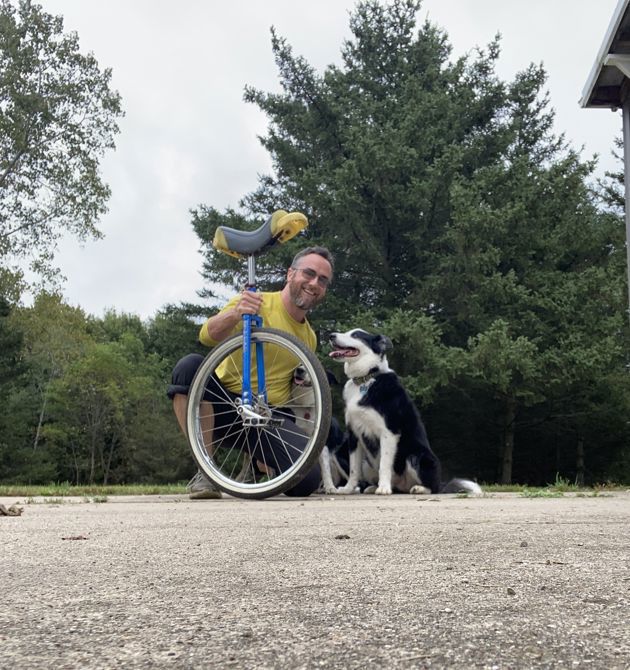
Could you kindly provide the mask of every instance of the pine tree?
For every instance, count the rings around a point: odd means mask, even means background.
[[[554,135],[544,67],[531,65],[509,82],[501,81],[494,70],[501,53],[499,38],[470,56],[453,59],[447,35],[429,22],[417,26],[418,0],[395,0],[390,3],[360,1],[350,19],[351,37],[342,47],[342,63],[319,73],[272,30],[272,43],[282,90],[272,94],[247,87],[244,97],[267,114],[270,128],[261,141],[273,160],[273,174],[262,176],[256,189],[242,198],[239,211],[199,207],[192,221],[202,240],[210,240],[217,224],[251,228],[277,207],[305,211],[311,222],[304,244],[323,244],[336,253],[336,282],[314,320],[328,328],[343,324],[390,328],[399,338],[395,352],[418,401],[431,402],[429,421],[444,428],[443,441],[468,448],[471,433],[479,436],[475,450],[487,464],[487,452],[499,448],[498,478],[506,483],[513,478],[515,461],[529,474],[519,455],[536,453],[537,446],[521,443],[531,426],[538,426],[540,448],[557,451],[584,443],[585,427],[602,424],[602,379],[614,381],[617,408],[627,402],[627,380],[623,374],[628,332],[625,316],[623,225],[617,212],[602,210],[590,184],[595,163],[582,160],[563,138]],[[234,285],[243,283],[243,269],[206,247],[205,278]],[[270,286],[278,284],[297,245],[292,243],[260,259],[261,275]],[[589,429],[586,459],[606,443],[622,450],[627,429],[615,423],[606,439]],[[455,394],[466,426],[448,420]],[[417,324],[418,337],[411,337],[403,322]]]

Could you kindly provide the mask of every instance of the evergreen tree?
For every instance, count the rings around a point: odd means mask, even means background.
[[[470,473],[507,482],[516,477],[547,478],[547,464],[565,462],[559,454],[572,449],[572,470],[584,472],[584,461],[605,451],[611,459],[626,449],[627,429],[615,422],[609,434],[592,429],[608,415],[603,408],[602,380],[614,383],[615,407],[623,407],[628,398],[625,370],[628,331],[625,318],[623,226],[618,211],[602,210],[589,182],[594,168],[551,131],[554,118],[545,89],[544,67],[532,65],[509,82],[500,81],[494,70],[500,54],[498,38],[475,54],[453,60],[447,34],[428,22],[417,26],[416,17],[421,3],[414,0],[360,1],[350,20],[351,37],[342,47],[342,64],[318,73],[272,30],[272,43],[282,91],[271,94],[247,87],[244,98],[262,109],[269,118],[268,134],[260,140],[271,156],[274,173],[262,176],[256,189],[242,198],[239,211],[200,206],[193,214],[193,224],[205,247],[205,278],[236,285],[244,281],[243,265],[214,252],[208,244],[218,224],[251,229],[277,207],[304,211],[311,221],[303,243],[327,245],[336,255],[336,279],[324,306],[313,317],[326,330],[344,324],[384,329],[396,339],[393,357],[420,405],[425,402],[425,415],[448,453],[474,451],[486,470]],[[261,274],[270,287],[277,284],[298,244],[292,243],[260,259]],[[540,472],[532,472],[528,462],[543,449]],[[460,424],[451,420],[455,398]],[[536,431],[536,445],[525,442]]]

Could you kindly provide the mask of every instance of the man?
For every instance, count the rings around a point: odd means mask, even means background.
[[[286,284],[280,292],[254,292],[246,290],[231,299],[220,312],[206,321],[201,329],[199,340],[211,348],[242,329],[242,318],[244,314],[259,314],[263,319],[264,326],[281,330],[297,337],[313,352],[316,347],[316,336],[306,317],[308,313],[323,301],[333,276],[333,257],[325,247],[309,247],[296,254],[287,273]],[[187,393],[196,371],[204,359],[198,354],[190,354],[179,361],[174,368],[172,382],[168,390],[168,396],[172,399],[174,411],[181,429],[186,435]],[[198,472],[188,485],[190,498],[218,498],[222,495],[202,473]],[[319,467],[314,467],[294,488],[287,491],[287,495],[309,495],[318,487],[320,480]],[[270,405],[278,404],[275,395],[276,390],[271,386],[267,389]],[[268,379],[276,376],[273,369],[268,371]],[[286,375],[291,375],[292,371],[286,369]],[[284,374],[284,369],[276,371]]]

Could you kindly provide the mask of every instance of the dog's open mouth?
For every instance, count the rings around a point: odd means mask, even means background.
[[[329,356],[333,358],[339,358],[354,357],[359,354],[359,350],[355,348],[345,348],[334,346],[333,350],[330,352]]]

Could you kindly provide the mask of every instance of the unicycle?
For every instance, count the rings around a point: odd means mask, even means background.
[[[331,395],[326,373],[314,353],[299,339],[283,331],[265,327],[260,316],[243,315],[243,332],[232,336],[213,348],[201,364],[189,389],[187,415],[187,433],[193,456],[199,468],[218,489],[239,498],[261,499],[282,493],[295,486],[316,462],[327,438],[331,419]],[[221,252],[247,260],[249,290],[256,290],[255,258],[276,244],[286,242],[308,225],[304,214],[279,211],[275,213],[256,231],[241,231],[225,227],[217,228],[212,245]],[[283,369],[303,368],[311,378],[312,386],[311,410],[306,429],[297,427],[291,402],[298,402],[289,398],[279,406],[270,406],[267,397],[267,372],[276,361],[283,361]]]

